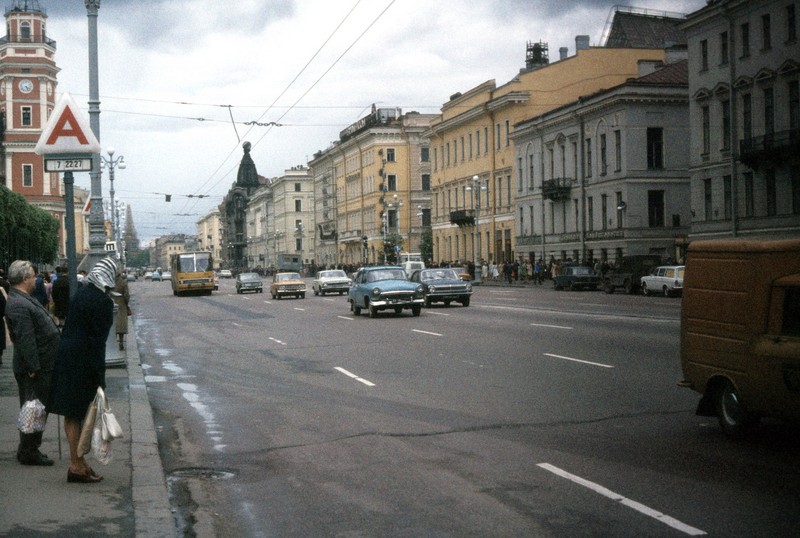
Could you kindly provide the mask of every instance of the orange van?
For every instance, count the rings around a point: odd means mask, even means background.
[[[731,436],[738,436],[753,428],[761,415],[793,420],[800,419],[800,239],[768,241],[736,240],[696,241],[690,244],[687,252],[681,316],[681,359],[684,378],[679,384],[702,394],[696,414],[704,416],[717,416],[724,432]]]

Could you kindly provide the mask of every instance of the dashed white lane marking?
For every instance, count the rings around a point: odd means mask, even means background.
[[[295,307],[294,306],[294,310],[301,311],[305,311],[305,308]]]
[[[339,315],[338,318],[348,320],[350,321],[354,321],[354,318],[350,317],[344,316]]]
[[[674,518],[614,492],[598,484],[572,474],[559,468],[547,463],[541,463],[536,465],[561,477],[583,486],[610,499],[614,500],[645,515],[663,523],[690,536],[706,535],[706,532],[686,524]]]
[[[370,387],[375,386],[373,383],[354,374],[340,367],[335,367],[335,371],[336,370]]]
[[[557,325],[543,324],[531,323],[530,326],[541,327],[549,328],[564,329],[571,330],[575,327],[567,326],[561,326]]]
[[[442,312],[428,310],[427,309],[426,314],[435,315],[445,316],[449,316],[450,314]]]
[[[281,345],[287,345],[286,343],[273,337],[269,337],[268,339],[277,343]]]
[[[612,365],[605,364],[568,357],[549,353],[544,353],[543,355],[554,358],[586,364],[606,368],[614,368],[614,366]]]
[[[232,324],[238,327],[242,327],[240,326],[242,325],[236,322],[232,322]]]
[[[433,332],[426,331],[422,330],[412,329],[412,332],[416,332],[418,333],[431,335],[436,336],[442,336],[442,334]]]

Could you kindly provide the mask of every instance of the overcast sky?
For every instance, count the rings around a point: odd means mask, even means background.
[[[343,128],[365,115],[374,102],[381,107],[399,107],[405,112],[437,113],[450,96],[493,79],[500,85],[510,81],[525,64],[526,41],[548,42],[551,62],[557,60],[560,46],[575,54],[575,35],[590,35],[591,45],[599,45],[616,0],[234,0],[101,0],[98,19],[100,109],[100,143],[124,156],[127,168],[115,171],[115,196],[132,207],[134,224],[141,241],[170,233],[196,234],[195,222],[218,204],[234,182],[244,140],[253,143],[252,155],[260,175],[274,178],[290,167],[306,164],[312,154],[329,146]],[[57,42],[58,92],[69,92],[88,116],[88,24],[84,0],[38,0],[48,16],[48,36]],[[635,7],[672,13],[690,13],[705,6],[705,0],[641,0],[629,2]],[[88,173],[76,174],[76,185],[89,189]],[[109,184],[103,173],[103,197],[107,200]],[[172,194],[172,201],[166,204],[164,194]]]

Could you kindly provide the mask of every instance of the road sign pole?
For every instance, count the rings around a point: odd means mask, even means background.
[[[69,288],[71,297],[77,290],[77,270],[75,228],[74,191],[74,179],[72,170],[64,173],[63,181],[65,190],[65,226],[66,244],[67,264]]]

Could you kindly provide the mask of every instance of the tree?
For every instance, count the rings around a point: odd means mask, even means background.
[[[0,186],[0,266],[7,266],[16,259],[30,260],[36,264],[49,264],[55,261],[58,253],[59,227],[59,221],[48,212],[27,202],[20,194],[12,192],[4,186]]]
[[[397,254],[398,250],[396,247],[399,246],[401,251],[404,241],[403,236],[393,233],[386,235],[383,246],[385,255],[386,263],[393,264],[399,263]]]
[[[423,261],[428,262],[432,261],[433,255],[433,244],[432,231],[430,227],[426,227],[422,233],[420,243],[420,253]]]

